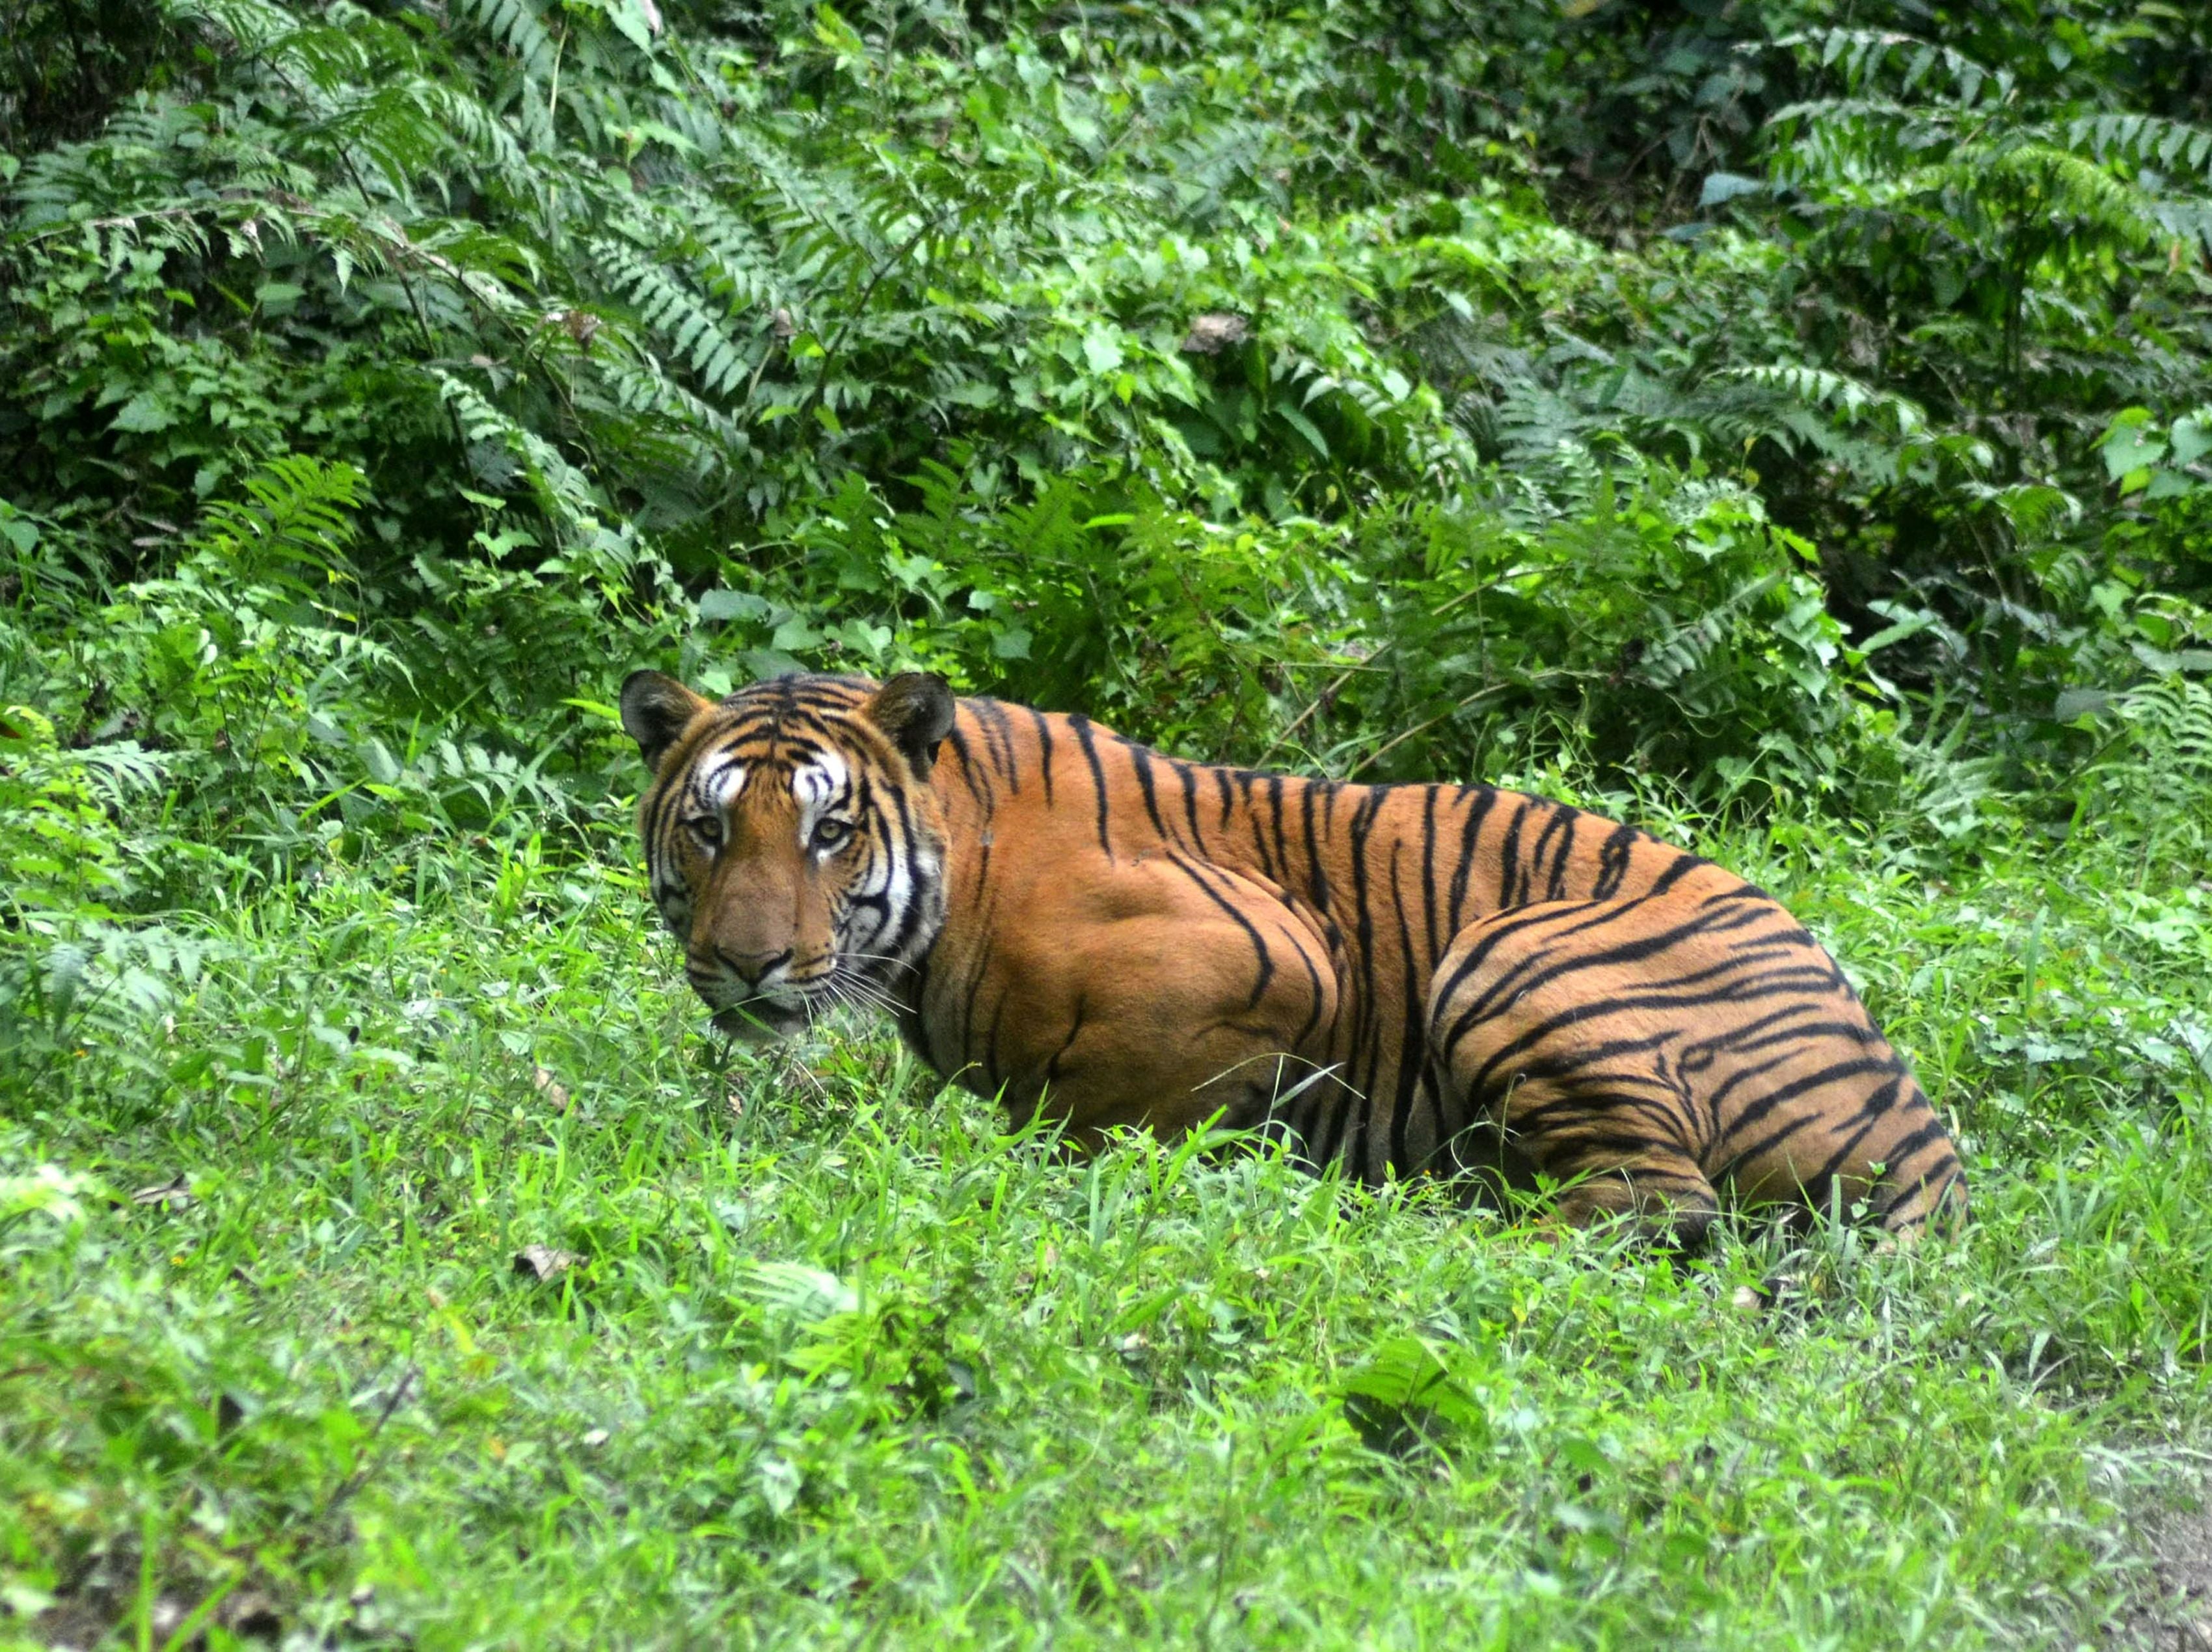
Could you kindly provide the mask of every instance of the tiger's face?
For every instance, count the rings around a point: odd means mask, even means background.
[[[752,1040],[787,1035],[842,1003],[889,1004],[897,976],[927,950],[944,919],[945,821],[929,779],[938,745],[952,726],[953,699],[941,677],[906,672],[879,687],[861,678],[798,676],[763,683],[714,702],[658,671],[638,671],[623,685],[622,720],[654,774],[638,810],[653,899],[669,928],[686,944],[686,975],[722,1032]]]

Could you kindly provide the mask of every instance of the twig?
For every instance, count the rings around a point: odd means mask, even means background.
[[[928,234],[949,216],[952,209],[949,208],[924,222],[904,243],[896,249],[875,270],[837,334],[823,349],[822,363],[806,399],[798,410],[798,419],[802,422],[821,400],[826,387],[826,379],[836,355],[866,310],[866,304],[881,282]]]
[[[363,1486],[374,1470],[380,1466],[382,1459],[366,1460],[400,1404],[404,1400],[419,1374],[418,1368],[410,1365],[404,1372],[381,1408],[363,1449],[364,1461],[331,1496],[311,1523],[318,1523],[334,1515]]]
[[[1325,706],[1331,702],[1357,672],[1376,669],[1375,662],[1396,647],[1396,638],[1383,642],[1366,659],[1346,667],[1285,730],[1268,744],[1253,766],[1263,767],[1270,756],[1291,739],[1301,727]],[[1483,592],[1484,586],[1475,586],[1437,604],[1431,617],[1439,619]]]
[[[1540,672],[1525,680],[1486,686],[1462,698],[1449,708],[1401,732],[1355,763],[1344,777],[1348,783],[1397,746],[1486,698],[1504,695],[1512,690],[1528,689],[1562,678],[1588,674],[1554,670]]]
[[[1345,670],[1322,689],[1304,711],[1265,748],[1255,761],[1254,768],[1264,767],[1269,757],[1293,738],[1301,727],[1325,705],[1331,702],[1361,666],[1356,665]]]

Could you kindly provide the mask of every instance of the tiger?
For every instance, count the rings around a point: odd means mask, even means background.
[[[1360,784],[1182,761],[1086,719],[952,692],[939,675],[784,675],[714,700],[650,669],[625,680],[619,715],[651,774],[636,812],[653,903],[685,951],[685,973],[719,1031],[755,1040],[789,1035],[847,1004],[887,1011],[909,1048],[939,1075],[1002,1102],[1012,1121],[1053,1124],[1079,1153],[1131,1127],[1174,1137],[1209,1125],[1280,1139],[1301,1164],[1373,1184],[1430,1175],[1542,1192],[1554,1227],[1623,1221],[1660,1244],[1701,1249],[1723,1206],[1854,1214],[1904,1238],[1964,1217],[1966,1184],[1950,1134],[1834,961],[1774,897],[1707,859],[1569,805],[1480,785]]]

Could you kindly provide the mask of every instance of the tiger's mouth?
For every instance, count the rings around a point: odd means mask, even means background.
[[[693,987],[710,1011],[710,1026],[719,1034],[750,1044],[763,1044],[785,1039],[848,1011],[896,1011],[890,992],[861,969],[842,959],[832,969],[800,981],[781,981],[764,992],[748,992],[727,979],[702,983],[695,971]]]
[[[709,1023],[716,1032],[744,1043],[763,1044],[787,1038],[805,1029],[816,1017],[815,1008],[805,999],[795,1001],[787,998],[758,996],[714,1009]]]
[[[709,1022],[717,1033],[751,1044],[772,1042],[793,1036],[829,1017],[850,999],[842,985],[842,971],[801,982],[781,984],[767,992],[729,997],[702,993],[712,1012]]]

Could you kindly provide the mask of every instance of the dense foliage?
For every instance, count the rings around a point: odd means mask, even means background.
[[[2161,0],[1321,0],[1153,5],[650,0],[0,0],[0,1612],[151,1644],[268,1622],[378,1643],[787,1634],[957,1618],[975,1637],[1372,1634],[1410,1642],[1480,1620],[1504,1637],[1900,1643],[1884,1599],[1937,1640],[2087,1633],[2142,1576],[2118,1530],[2140,1438],[2203,1425],[2212,750],[2212,10]],[[1701,1275],[1612,1254],[1462,1248],[1456,1214],[1135,1145],[1085,1179],[998,1142],[878,1041],[842,1036],[786,1063],[704,1048],[645,940],[623,816],[639,775],[607,702],[643,663],[717,689],[789,667],[938,668],[963,686],[1092,713],[1188,753],[1367,778],[1495,777],[1706,835],[1833,938],[1976,1154],[1985,1221],[1954,1262],[1814,1264],[1832,1319],[1767,1334],[1715,1316],[1739,1281],[1808,1267],[1747,1245]],[[590,1291],[507,1277],[526,1241],[573,1252]],[[1457,1430],[1449,1453],[1407,1453],[1405,1417]],[[1776,1427],[1851,1390],[1801,1452]],[[440,1587],[493,1545],[477,1607]],[[1249,1518],[1249,1552],[1196,1534]]]

